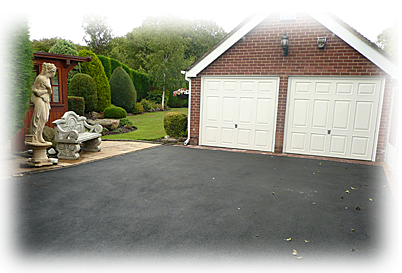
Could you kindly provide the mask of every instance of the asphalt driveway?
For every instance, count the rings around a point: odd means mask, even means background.
[[[40,173],[13,179],[15,198],[16,240],[20,257],[48,260],[76,257],[116,261],[162,261],[182,260],[242,262],[280,264],[308,264],[322,262],[369,264],[394,254],[389,242],[396,236],[391,219],[396,206],[391,193],[382,167],[277,156],[194,149],[182,147],[160,146],[107,159],[62,169]]]

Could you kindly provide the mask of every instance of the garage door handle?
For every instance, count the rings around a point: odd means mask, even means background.
[[[331,134],[331,130],[327,130],[328,134]]]
[[[237,124],[235,124],[235,128],[237,128]]]

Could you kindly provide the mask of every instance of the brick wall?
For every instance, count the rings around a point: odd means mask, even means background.
[[[192,94],[191,103],[191,137],[199,136],[201,76],[216,75],[279,75],[280,79],[275,142],[275,152],[282,152],[283,144],[284,128],[288,83],[288,76],[299,75],[334,76],[383,76],[389,78],[389,76],[379,68],[307,14],[297,14],[297,21],[279,22],[279,13],[270,16],[245,36],[245,40],[240,40],[212,63],[191,81]],[[384,161],[388,128],[389,113],[392,89],[387,79],[385,90],[383,111],[381,117],[380,131],[377,152],[377,161]],[[289,55],[284,57],[280,42],[285,30],[289,38]],[[317,48],[317,37],[327,37],[327,43],[324,51]],[[197,140],[193,139],[190,143],[195,144]]]

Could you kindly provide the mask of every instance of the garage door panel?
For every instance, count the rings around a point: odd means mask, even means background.
[[[379,128],[378,124],[380,120],[379,111],[384,79],[365,77],[294,77],[289,77],[288,93],[286,114],[284,152],[366,160],[373,160],[375,156],[376,142]]]
[[[318,94],[324,94],[328,95],[331,94],[331,83],[329,82],[317,82],[316,84],[315,93]]]
[[[218,122],[219,118],[219,97],[212,96],[208,96],[206,99],[207,102],[206,117],[209,123],[210,122]]]
[[[306,133],[302,132],[292,132],[291,137],[290,146],[292,150],[297,151],[306,151]]]
[[[258,100],[257,98],[256,117],[256,125],[262,125],[260,126],[268,125],[272,119],[272,117],[270,114],[271,111],[272,113],[271,103],[271,99],[269,98],[259,98]]]
[[[294,102],[293,126],[296,127],[306,127],[307,125],[308,116],[309,104],[310,101],[305,99],[295,99]]]
[[[258,85],[258,93],[271,93],[275,92],[274,88],[274,84],[271,82],[259,82]]]
[[[222,129],[221,127],[221,143],[232,146],[234,145],[234,139],[235,129],[233,128],[227,128],[223,127]]]
[[[334,104],[333,124],[332,127],[333,129],[344,130],[348,130],[349,123],[350,119],[350,114],[351,102],[349,101],[335,101]]]
[[[249,129],[240,129],[238,130],[237,141],[238,145],[246,147],[250,147],[251,145],[251,130]]]
[[[270,144],[269,143],[270,135],[271,133],[267,130],[256,130],[255,133],[255,139],[254,141],[255,147],[268,149]]]
[[[326,141],[326,134],[311,134],[310,139],[310,151],[321,153],[325,153]]]
[[[202,77],[202,87],[201,91],[202,97],[201,104],[200,131],[200,144],[221,147],[239,148],[268,151],[273,151],[274,147],[274,143],[276,119],[277,97],[279,90],[279,77],[240,76],[236,77],[225,76],[219,77],[207,77]]]
[[[227,123],[234,123],[235,121],[235,117],[236,97],[223,97],[222,116],[222,122]]]
[[[346,153],[347,140],[347,136],[343,135],[331,135],[330,142],[331,142],[330,147],[330,153],[345,155]]]
[[[367,156],[368,152],[369,138],[367,137],[352,137],[351,146],[351,154],[358,156]]]
[[[239,110],[239,124],[251,124],[252,120],[253,102],[253,98],[249,98],[241,97],[239,101],[240,105]]]
[[[366,102],[358,101],[357,100],[356,105],[354,128],[355,131],[370,131],[371,120],[373,107],[373,103],[371,102]]]
[[[218,127],[207,126],[206,128],[205,126],[205,141],[210,144],[214,144],[218,143]]]
[[[328,100],[314,100],[313,115],[312,124],[312,128],[317,128],[324,129],[328,128],[328,118],[330,101]]]
[[[336,86],[336,94],[339,95],[352,95],[353,91],[353,83],[338,83]]]

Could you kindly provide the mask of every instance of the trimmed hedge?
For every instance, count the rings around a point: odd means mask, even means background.
[[[130,77],[122,67],[119,67],[114,70],[109,82],[111,90],[111,102],[115,105],[124,108],[128,112],[132,112],[136,102],[137,98],[137,94],[133,83]]]
[[[147,98],[148,93],[150,90],[151,83],[150,85],[149,77],[145,74],[132,69],[116,60],[112,58],[106,57],[101,55],[97,55],[100,59],[103,66],[106,74],[109,80],[110,80],[111,75],[117,67],[122,67],[127,73],[130,77],[134,85],[137,92],[137,101],[141,101],[142,99]],[[110,70],[110,76],[108,73]]]
[[[88,50],[79,50],[79,56],[86,57],[92,57],[92,60],[89,62],[83,62],[81,65],[82,69],[82,73],[90,75],[94,80],[96,85],[98,102],[97,100],[97,112],[103,112],[105,108],[111,105],[111,95],[109,82],[104,69],[102,63],[95,53]]]
[[[83,116],[85,111],[85,101],[83,97],[69,96],[68,97],[68,109],[69,111],[73,111],[78,115]]]
[[[70,84],[68,87],[68,94],[71,96],[83,97],[85,101],[85,112],[88,113],[97,110],[97,94],[95,82],[91,76],[87,74],[79,73],[74,76],[71,80]]]
[[[7,49],[4,53],[9,55],[9,59],[7,62],[3,63],[5,75],[5,79],[9,78],[9,89],[5,93],[3,99],[8,97],[9,101],[5,100],[6,111],[3,113],[7,113],[5,120],[9,120],[8,124],[12,130],[6,129],[4,133],[8,139],[15,135],[24,126],[23,121],[26,115],[26,112],[29,106],[31,91],[31,86],[34,81],[35,74],[34,70],[33,53],[31,47],[31,43],[29,39],[29,33],[28,22],[24,19],[14,26],[8,37],[11,41],[7,45]]]
[[[164,127],[166,134],[170,136],[171,137],[182,137],[186,135],[187,133],[187,123],[188,119],[186,114],[179,112],[169,112],[171,113],[167,113],[164,117]]]
[[[127,117],[127,113],[123,108],[115,106],[111,106],[106,108],[105,109],[103,113],[104,118],[121,119]]]

